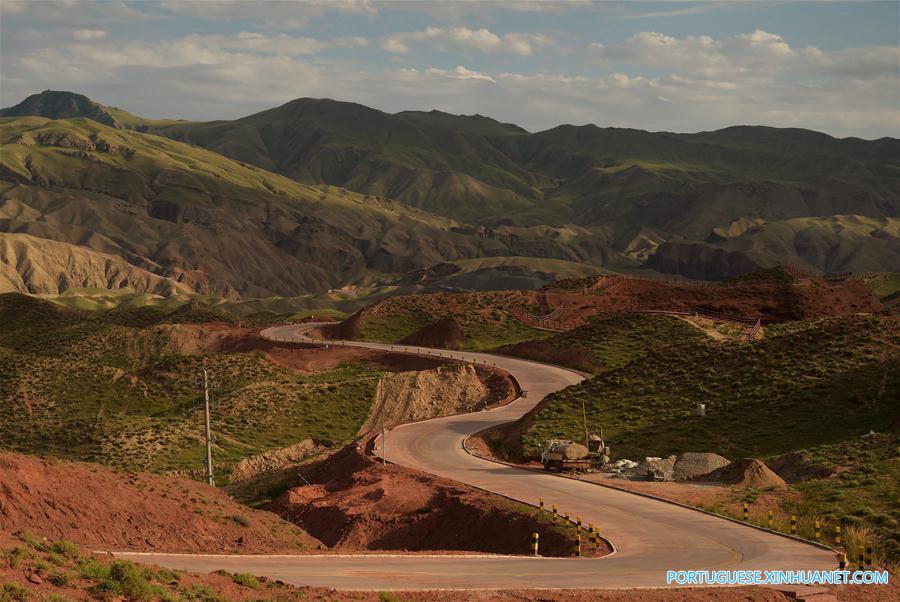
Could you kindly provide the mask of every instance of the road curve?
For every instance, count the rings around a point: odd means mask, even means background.
[[[152,554],[140,555],[116,554],[172,567],[197,571],[227,570],[253,573],[295,584],[346,589],[604,588],[666,587],[665,571],[677,569],[715,570],[836,569],[834,553],[816,546],[700,512],[618,490],[538,472],[521,470],[472,456],[461,445],[466,436],[489,427],[518,419],[547,395],[583,380],[582,375],[564,368],[485,353],[453,351],[343,340],[333,344],[447,357],[500,367],[514,376],[528,395],[501,408],[402,425],[387,432],[385,450],[387,460],[536,505],[539,497],[586,522],[593,522],[617,549],[614,554],[598,559],[538,559],[526,557],[422,556],[220,556]],[[309,342],[304,333],[311,325],[272,327],[262,334],[276,340]],[[528,534],[523,534],[523,553],[527,550]]]

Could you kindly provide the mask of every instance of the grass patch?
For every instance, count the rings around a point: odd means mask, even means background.
[[[780,336],[775,336],[754,344],[738,345],[703,340],[687,346],[654,352],[625,366],[551,395],[535,416],[522,441],[525,455],[536,458],[540,442],[557,436],[578,439],[581,432],[581,403],[585,404],[591,429],[603,428],[616,457],[662,456],[685,451],[710,451],[731,457],[772,455],[838,441],[896,421],[900,408],[893,400],[900,398],[900,319],[889,316],[854,316],[823,320]],[[707,403],[707,417],[702,419],[692,415],[697,403]]]
[[[233,582],[244,587],[251,588],[256,588],[259,584],[259,580],[253,575],[248,573],[232,574],[231,577]]]
[[[169,314],[152,308],[94,313],[72,311],[22,295],[0,295],[0,390],[17,392],[0,410],[0,448],[23,453],[48,454],[69,459],[98,462],[116,467],[157,471],[201,469],[204,456],[201,404],[202,395],[195,382],[202,369],[207,369],[219,386],[213,392],[212,426],[218,438],[214,455],[221,474],[242,458],[308,438],[338,442],[352,439],[366,417],[381,371],[365,364],[346,364],[322,374],[307,376],[273,365],[262,353],[179,355],[168,324],[184,321],[219,319],[218,314],[202,307],[184,306]]]

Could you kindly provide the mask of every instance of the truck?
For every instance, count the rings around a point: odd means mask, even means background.
[[[553,439],[546,442],[542,448],[541,461],[545,469],[549,471],[554,470],[560,471],[567,470],[587,470],[591,468],[591,460],[587,446],[566,440]]]
[[[583,470],[587,471],[593,468],[601,468],[608,464],[610,451],[600,436],[594,435],[589,435],[586,446],[569,440],[557,439],[548,440],[542,447],[541,462],[546,470]]]

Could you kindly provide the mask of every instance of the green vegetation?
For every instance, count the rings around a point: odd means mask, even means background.
[[[491,280],[536,285],[544,268],[568,276],[590,273],[596,264],[613,269],[635,268],[659,252],[666,257],[652,264],[682,274],[717,278],[734,274],[726,264],[765,267],[792,261],[828,272],[895,270],[900,222],[894,159],[900,152],[897,140],[840,140],[801,129],[738,127],[695,134],[650,133],[638,130],[567,125],[536,133],[480,116],[455,116],[435,111],[388,114],[355,104],[304,98],[241,119],[203,123],[148,120],[72,93],[46,91],[0,113],[3,179],[0,200],[17,208],[8,231],[70,244],[58,257],[68,257],[80,245],[109,253],[105,240],[116,240],[116,254],[135,266],[153,266],[129,275],[83,270],[72,286],[110,286],[162,277],[166,286],[226,296],[260,297],[318,292],[379,276],[403,274],[451,261],[467,270],[451,281],[487,286]],[[45,288],[58,288],[65,262],[51,261],[52,270],[22,271]],[[511,258],[486,261],[491,266],[472,273],[469,262],[502,256]],[[98,234],[95,238],[78,237],[82,227]],[[740,261],[721,262],[722,250]]]
[[[515,307],[519,302],[515,292],[501,291],[475,294],[450,294],[440,293],[389,298],[361,311],[359,322],[361,340],[395,343],[446,317],[452,317],[459,325],[467,340],[446,345],[453,348],[472,350],[486,350],[505,345],[550,336],[547,332],[529,328],[504,310]]]
[[[895,402],[900,396],[900,329],[896,316],[851,316],[767,328],[767,338],[757,343],[740,345],[707,341],[661,350],[549,397],[522,438],[525,455],[535,456],[539,442],[558,435],[578,439],[581,427],[581,403],[585,404],[590,425],[602,426],[617,457],[663,456],[684,451],[711,451],[729,457],[766,456],[839,441],[897,421],[899,408]],[[697,402],[708,405],[705,419],[693,415]]]
[[[885,272],[881,273],[873,273],[863,274],[862,276],[871,289],[873,294],[880,300],[884,302],[895,299],[900,296],[900,273],[892,272]]]
[[[197,469],[203,466],[202,394],[196,383],[204,367],[214,380],[212,419],[217,438],[215,456],[223,469],[242,458],[270,449],[283,447],[304,439],[339,442],[351,439],[366,417],[381,372],[366,365],[345,364],[324,373],[307,376],[276,366],[260,353],[208,353],[202,356],[181,353],[181,337],[191,340],[193,330],[183,331],[171,325],[222,319],[221,314],[193,303],[168,314],[154,307],[96,313],[70,311],[53,304],[14,294],[0,295],[0,446],[7,450],[99,462],[115,466],[155,470]],[[188,346],[187,353],[198,352]]]
[[[259,582],[256,577],[248,573],[242,573],[240,574],[233,574],[231,577],[234,582],[239,585],[250,588],[255,588],[259,586]]]
[[[787,510],[802,516],[818,517],[831,525],[840,524],[845,528],[870,529],[874,532],[875,547],[887,558],[900,559],[900,441],[896,433],[865,435],[830,444],[803,450],[804,459],[813,465],[838,471],[838,478],[817,478],[799,482],[795,486],[803,495],[800,501],[787,503]],[[851,551],[857,547],[849,542]]]
[[[630,313],[621,313],[595,319],[585,325],[568,332],[546,338],[542,342],[552,346],[561,352],[567,349],[582,348],[591,351],[598,364],[593,371],[600,372],[618,369],[640,358],[667,350],[676,350],[680,348],[705,342],[708,337],[696,327],[673,316]]]
[[[86,596],[92,599],[125,599],[136,602],[185,600],[203,602],[223,602],[226,598],[217,588],[225,589],[227,581],[249,588],[258,589],[263,581],[250,574],[232,574],[222,571],[222,577],[210,576],[211,583],[197,583],[195,577],[188,583],[183,583],[181,572],[162,568],[154,568],[123,560],[110,560],[105,557],[83,554],[69,541],[40,542],[24,533],[18,537],[28,547],[17,546],[10,550],[0,550],[0,568],[5,557],[9,568],[26,575],[37,569],[48,573],[44,583],[56,588],[61,588],[67,593],[73,589],[80,594],[79,599]],[[0,584],[0,602],[19,602],[33,599],[28,589],[13,582]],[[266,583],[265,599],[296,599],[285,585]],[[47,572],[47,561],[52,553],[46,550],[62,550],[66,553],[54,570]],[[43,595],[41,599],[56,601],[69,600],[61,593],[51,591]],[[11,558],[18,558],[13,564]]]

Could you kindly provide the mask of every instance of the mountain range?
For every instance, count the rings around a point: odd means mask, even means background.
[[[690,134],[565,125],[535,133],[482,116],[460,116],[434,111],[389,114],[357,104],[321,99],[302,99],[236,120],[201,122],[145,119],[70,92],[46,91],[0,111],[0,232],[20,237],[5,244],[0,287],[32,292],[78,286],[182,286],[198,292],[235,297],[294,295],[380,279],[385,281],[444,262],[487,257],[523,257],[535,262],[560,260],[619,271],[645,269],[695,278],[720,279],[791,261],[816,272],[900,271],[900,139],[837,139],[809,130],[743,126]],[[119,258],[138,271],[130,279],[87,268],[80,279],[59,281],[60,256],[71,262],[86,261],[83,251]],[[58,258],[40,265],[41,286],[29,279],[35,261],[49,253]],[[35,244],[44,244],[41,252],[25,252]],[[109,265],[90,254],[92,265]]]

